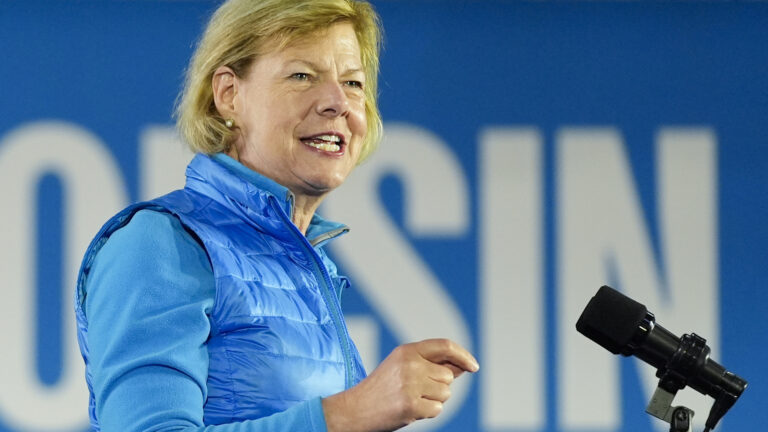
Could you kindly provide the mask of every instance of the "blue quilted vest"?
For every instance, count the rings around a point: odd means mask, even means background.
[[[151,201],[132,205],[107,222],[87,249],[79,275],[75,301],[80,349],[86,364],[86,380],[91,391],[90,413],[93,430],[99,430],[95,410],[88,356],[88,321],[83,309],[87,277],[93,258],[112,233],[127,223],[139,209],[148,209],[170,212],[180,219],[183,225],[197,235],[211,261],[216,285],[216,294],[210,318],[211,330],[207,346],[210,360],[204,416],[206,426],[264,417],[283,410],[298,402],[333,394],[353,386],[366,376],[358,353],[347,332],[339,302],[341,291],[347,286],[347,279],[337,274],[336,267],[323,250],[324,243],[348,230],[345,226],[325,221],[315,215],[305,237],[291,222],[293,195],[285,188],[257,174],[247,182],[218,162],[205,155],[197,155],[187,168],[187,180],[185,188]]]

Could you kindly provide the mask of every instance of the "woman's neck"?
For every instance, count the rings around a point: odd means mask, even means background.
[[[294,202],[292,220],[301,233],[305,235],[311,221],[324,196],[314,196],[300,195],[294,193]]]
[[[305,235],[314,214],[327,193],[317,193],[312,191],[296,190],[289,188],[294,196],[293,211],[291,216],[291,220],[301,233]],[[260,170],[241,159],[241,155],[237,145],[232,145],[226,155],[237,161],[243,166],[268,178],[270,177]]]

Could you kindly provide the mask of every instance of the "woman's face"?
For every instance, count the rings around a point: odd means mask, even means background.
[[[236,123],[240,130],[235,146],[236,155],[243,164],[287,187],[296,195],[322,196],[342,183],[357,163],[366,129],[365,99],[363,88],[365,81],[358,42],[352,26],[347,23],[338,23],[327,29],[298,40],[281,50],[277,50],[258,57],[253,63],[247,76],[238,79],[233,104]]]

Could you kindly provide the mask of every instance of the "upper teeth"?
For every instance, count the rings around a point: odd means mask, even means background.
[[[335,142],[340,142],[341,140],[340,136],[334,135],[322,135],[318,136],[312,138],[314,139]]]
[[[305,143],[310,146],[324,151],[333,152],[338,152],[340,149],[340,144],[341,138],[336,135],[318,135],[304,140]]]

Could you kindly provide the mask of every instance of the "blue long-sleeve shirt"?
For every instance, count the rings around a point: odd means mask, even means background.
[[[327,431],[320,397],[300,403],[283,412],[265,418],[217,426],[203,427],[203,405],[205,401],[208,364],[206,342],[210,329],[208,315],[213,304],[215,292],[212,270],[204,249],[173,215],[149,210],[138,211],[128,224],[114,233],[95,257],[88,280],[85,307],[89,322],[88,332],[91,366],[97,414],[103,431],[180,431],[249,432]]]

